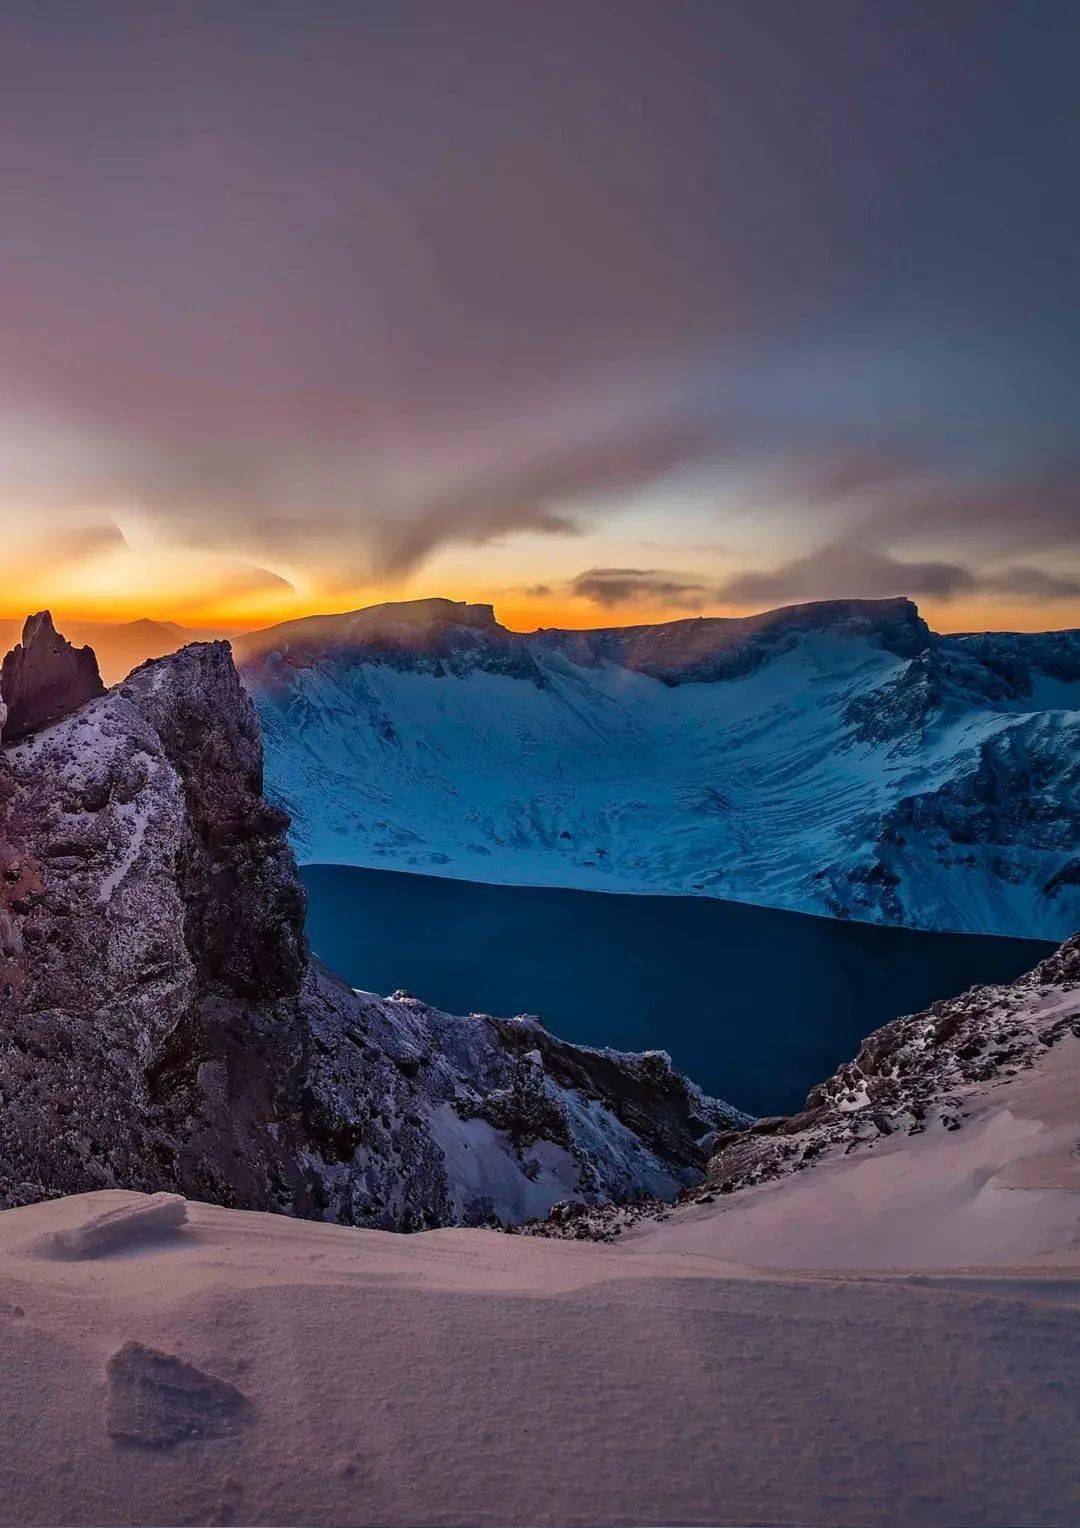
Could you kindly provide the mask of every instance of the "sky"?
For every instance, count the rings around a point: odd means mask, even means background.
[[[0,530],[3,616],[44,605],[83,618],[158,617],[241,629],[309,613],[434,594],[491,601],[507,624],[587,626],[747,612],[807,599],[910,594],[937,628],[1080,626],[1080,9],[1064,0],[871,0],[429,0],[0,1]]]

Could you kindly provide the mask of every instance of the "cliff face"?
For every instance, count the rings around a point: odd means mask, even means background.
[[[260,657],[272,654],[271,671],[282,662],[303,666],[325,654],[350,654],[356,662],[411,667],[425,673],[456,674],[480,670],[543,682],[543,669],[534,662],[534,654],[556,653],[585,669],[607,663],[675,685],[720,681],[750,673],[809,633],[864,640],[879,649],[911,659],[933,642],[933,635],[911,601],[902,598],[879,600],[836,600],[787,607],[740,618],[695,617],[653,625],[579,630],[543,629],[526,635],[501,626],[490,605],[431,599],[389,603],[340,615],[300,618],[238,639],[237,659],[257,674]]]
[[[492,606],[436,598],[379,605],[337,616],[303,618],[236,639],[236,660],[258,678],[259,685],[271,691],[288,692],[295,679],[331,653],[340,662],[356,666],[366,664],[438,677],[463,676],[478,670],[541,684],[543,680],[526,639],[497,623]]]
[[[286,840],[287,818],[263,797],[259,726],[224,643],[207,643],[146,664],[108,694],[67,691],[63,714],[7,730],[0,756],[0,1204],[108,1186],[174,1191],[225,1204],[401,1229],[543,1213],[556,1198],[671,1194],[699,1178],[715,1129],[738,1119],[672,1071],[665,1058],[622,1056],[563,1044],[534,1021],[449,1016],[403,996],[388,1001],[352,991],[308,958],[303,935],[303,894]],[[35,691],[35,666],[22,664],[15,698]]]

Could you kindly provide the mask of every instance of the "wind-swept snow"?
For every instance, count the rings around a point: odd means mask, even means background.
[[[1076,1100],[1080,1043],[1064,1039],[1027,1074],[978,1095],[962,1132],[940,1129],[707,1205],[690,1206],[608,1245],[511,1237],[477,1229],[394,1236],[193,1204],[152,1240],[121,1239],[92,1258],[56,1259],[47,1242],[138,1210],[142,1196],[107,1191],[0,1215],[0,1427],[5,1438],[0,1523],[478,1524],[553,1525],[768,1523],[826,1525],[1069,1525],[1080,1513],[1075,1441],[1080,1317]]]

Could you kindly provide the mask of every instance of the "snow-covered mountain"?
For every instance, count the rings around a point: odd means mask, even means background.
[[[818,602],[736,620],[701,618],[643,627],[516,634],[497,624],[491,607],[431,599],[294,622],[242,639],[235,647],[263,724],[268,786],[289,808],[300,858],[426,872],[491,882],[709,895],[830,915],[923,927],[1057,938],[1080,926],[1080,633],[937,635],[908,600]]]

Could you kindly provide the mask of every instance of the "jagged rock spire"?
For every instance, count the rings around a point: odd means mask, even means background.
[[[2,717],[4,742],[13,742],[68,715],[90,699],[105,693],[94,651],[91,647],[75,648],[56,631],[49,611],[42,611],[27,617],[21,640],[5,657],[0,672],[0,707],[6,707],[6,721]]]

